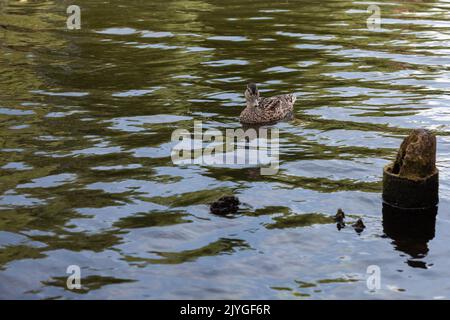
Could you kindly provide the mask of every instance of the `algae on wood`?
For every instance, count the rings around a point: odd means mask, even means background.
[[[416,129],[411,132],[409,136],[405,138],[400,147],[391,173],[397,174],[402,177],[414,180],[427,177],[435,172],[436,154],[436,138],[432,132],[424,129]]]

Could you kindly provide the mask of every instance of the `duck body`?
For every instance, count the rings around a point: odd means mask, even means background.
[[[292,118],[293,114],[293,109],[296,98],[295,94],[289,94],[281,95],[265,98],[260,96],[255,84],[249,84],[245,93],[247,104],[246,108],[241,113],[239,118],[241,123],[248,124],[261,124],[272,123]]]

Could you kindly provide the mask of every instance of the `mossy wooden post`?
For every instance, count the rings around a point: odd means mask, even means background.
[[[436,137],[430,131],[423,129],[415,129],[404,140],[401,145],[394,163],[389,164],[384,167],[383,178],[383,201],[392,206],[405,209],[412,209],[429,208],[437,205],[439,200],[438,195],[439,180],[438,179],[438,171],[436,167]]]
[[[414,240],[420,240],[425,243],[434,238],[435,234],[435,227],[437,211],[437,206],[425,209],[402,209],[391,206],[387,204],[383,204],[382,214],[383,220],[383,230],[386,235],[395,240],[405,241]]]

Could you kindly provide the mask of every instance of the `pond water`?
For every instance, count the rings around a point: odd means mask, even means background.
[[[450,73],[450,3],[443,1],[250,1],[234,0],[74,1],[81,9],[81,30],[68,30],[66,26],[68,1],[2,1],[0,8],[0,298],[51,299],[133,298],[168,299],[441,299],[450,297],[450,210],[450,135]],[[240,128],[238,117],[245,103],[243,92],[247,83],[257,82],[263,96],[296,92],[295,120],[276,124],[280,138],[278,174],[261,175],[258,165],[173,165],[171,157],[171,133],[178,128],[193,131],[195,121],[201,121],[204,127],[217,129]],[[438,142],[437,165],[440,171],[440,205],[429,235],[413,240],[388,231],[383,222],[381,191],[382,167],[394,159],[398,146],[412,127],[434,129]],[[230,218],[210,214],[208,204],[225,194],[238,196],[243,204],[238,214]],[[82,290],[69,290],[66,286],[69,265],[80,266]],[[369,4],[377,4],[381,11],[381,29],[369,30],[367,24]],[[381,272],[381,289],[371,291],[367,284],[369,266],[377,266]],[[339,231],[332,218],[339,207],[347,213],[347,227]],[[350,225],[361,217],[367,228],[359,235]]]

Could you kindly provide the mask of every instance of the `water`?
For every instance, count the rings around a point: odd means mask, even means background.
[[[377,2],[381,9],[381,31],[368,31],[366,24],[368,2],[348,1],[234,1],[109,1],[77,0],[81,10],[81,30],[66,30],[66,1],[1,1],[0,31],[0,298],[139,298],[370,299],[449,298],[450,196],[450,177],[449,48],[450,38],[449,3],[442,1]],[[256,81],[264,95],[296,92],[296,120],[275,125],[280,131],[280,171],[274,176],[261,176],[257,166],[173,165],[170,157],[172,132],[179,127],[192,131],[194,120],[202,121],[205,128],[239,128],[238,117],[243,105],[245,84]],[[440,171],[440,204],[433,236],[416,241],[389,236],[383,228],[381,193],[382,167],[393,159],[404,136],[414,127],[434,129],[438,137],[438,167]],[[234,219],[209,214],[208,203],[224,194],[236,194],[245,205]],[[367,227],[359,236],[349,224],[339,232],[331,218],[341,206],[351,221],[362,218]],[[66,289],[67,266],[80,265],[83,290]],[[366,285],[367,267],[376,264],[381,269],[381,289],[371,292]]]

